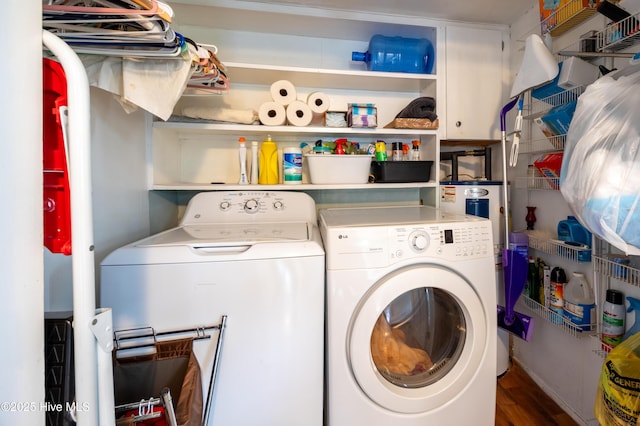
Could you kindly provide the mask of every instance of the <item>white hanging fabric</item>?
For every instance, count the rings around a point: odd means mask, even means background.
[[[209,95],[226,91],[230,85],[224,66],[217,56],[217,46],[200,45],[172,30],[170,25],[174,14],[169,5],[156,0],[56,0],[43,3],[43,28],[60,37],[80,56],[86,68],[91,85],[113,93],[126,111],[131,112],[140,107],[165,120],[170,117],[177,102],[183,94]]]

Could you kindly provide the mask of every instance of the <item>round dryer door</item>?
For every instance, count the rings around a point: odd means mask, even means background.
[[[495,306],[485,307],[471,284],[459,274],[438,265],[422,264],[395,271],[376,283],[363,298],[352,318],[348,340],[348,359],[356,381],[370,399],[386,409],[401,413],[420,413],[440,407],[455,398],[473,378],[478,370],[487,350],[487,329],[489,310],[495,315]]]

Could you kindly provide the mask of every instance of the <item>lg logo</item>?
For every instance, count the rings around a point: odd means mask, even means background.
[[[344,234],[339,234],[338,237],[338,239],[348,239],[348,235]]]

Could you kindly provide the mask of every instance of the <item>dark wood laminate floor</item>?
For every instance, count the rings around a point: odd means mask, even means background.
[[[506,374],[497,380],[496,415],[495,426],[536,426],[540,425],[549,426],[573,426],[577,424],[559,405],[543,392],[540,388],[515,361]]]

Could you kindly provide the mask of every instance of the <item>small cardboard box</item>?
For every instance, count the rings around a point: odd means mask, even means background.
[[[368,128],[377,128],[377,107],[373,104],[361,104],[353,103],[348,105],[347,123],[349,127]]]
[[[559,189],[559,182],[563,157],[563,153],[544,154],[535,161],[534,160],[534,165],[546,179],[551,188],[557,190]]]
[[[562,136],[567,134],[577,105],[577,101],[573,101],[553,108],[546,114],[540,118],[552,132],[557,136]]]

